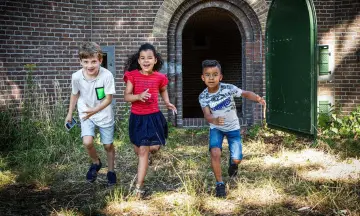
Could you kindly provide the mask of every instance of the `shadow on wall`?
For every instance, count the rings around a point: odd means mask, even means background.
[[[360,3],[351,3],[351,4],[341,1],[341,3],[337,3],[335,10],[335,21],[336,23],[332,29],[331,27],[321,40],[325,39],[326,35],[335,32],[335,48],[334,52],[335,54],[334,81],[335,100],[336,105],[342,107],[341,111],[343,114],[347,114],[358,106],[360,105],[360,97],[358,97],[360,90],[360,56],[358,56],[360,49],[360,35],[358,31],[358,27],[360,24]]]

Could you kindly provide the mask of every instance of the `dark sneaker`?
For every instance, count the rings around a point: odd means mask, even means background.
[[[112,171],[109,171],[107,174],[108,183],[107,184],[108,186],[112,186],[116,184],[117,179],[116,178],[116,173]]]
[[[221,183],[219,184],[217,184],[216,189],[216,197],[224,197],[226,196],[225,185]]]
[[[238,165],[236,164],[231,164],[228,169],[228,175],[231,177],[235,177],[237,175],[238,171]]]
[[[102,165],[100,158],[99,160],[99,164],[91,164],[91,165],[87,173],[86,178],[88,182],[92,183],[96,180],[98,171],[101,169]]]

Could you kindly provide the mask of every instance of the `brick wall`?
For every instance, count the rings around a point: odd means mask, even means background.
[[[0,1],[0,18],[1,22],[0,29],[0,85],[0,106],[4,107],[7,104],[12,104],[16,109],[20,105],[23,92],[26,72],[24,69],[24,64],[36,64],[36,69],[34,72],[35,79],[49,92],[54,92],[54,81],[58,82],[60,88],[68,87],[70,83],[70,74],[79,68],[79,63],[76,55],[78,46],[80,42],[90,38],[90,20],[88,16],[90,12],[89,1],[83,1],[79,0],[74,3],[61,2],[55,1],[28,1],[12,0],[12,1]]]
[[[342,0],[337,1],[331,0],[327,1],[323,0],[316,0],[314,2],[317,15],[318,29],[318,45],[329,45],[331,54],[330,59],[331,64],[330,65],[331,74],[326,76],[319,76],[318,89],[318,96],[319,100],[326,100],[337,107],[341,107],[342,113],[346,114],[353,110],[356,106],[360,104],[360,97],[358,97],[360,88],[360,64],[356,54],[360,48],[359,42],[360,40],[360,20],[359,16],[360,12],[360,2],[356,1]]]
[[[344,114],[354,110],[355,107],[360,105],[360,1],[342,0],[338,0],[335,5],[335,69],[334,74],[335,96],[335,101],[336,105],[340,106]]]
[[[314,2],[317,17],[318,31],[318,45],[329,45],[332,53],[331,60],[333,60],[335,43],[335,28],[334,30],[335,22],[335,0],[318,0]],[[334,84],[333,80],[334,78],[333,74],[323,77],[319,76],[318,89],[318,93],[319,97],[326,96],[334,97]]]
[[[175,73],[177,66],[175,61],[177,53],[173,50],[178,41],[171,39],[176,32],[174,28],[183,20],[181,16],[199,6],[200,3],[213,5],[213,7],[220,8],[222,3],[228,3],[225,8],[236,14],[238,9],[245,11],[246,18],[252,26],[254,41],[245,40],[246,71],[242,71],[245,78],[242,82],[247,82],[246,89],[260,93],[264,93],[263,77],[264,79],[264,57],[260,47],[263,47],[264,35],[267,12],[268,0],[253,1],[249,0],[240,1],[236,0],[212,1],[189,0],[186,4],[184,0],[163,0],[141,1],[117,0],[109,1],[105,0],[49,1],[34,1],[6,0],[0,2],[0,85],[0,106],[11,104],[20,105],[26,72],[23,68],[25,64],[32,63],[37,65],[35,72],[36,78],[50,93],[54,91],[54,79],[58,82],[63,92],[69,93],[70,74],[81,68],[76,55],[79,44],[83,41],[92,39],[103,46],[115,46],[117,94],[115,96],[118,108],[125,105],[122,97],[124,89],[124,83],[122,82],[123,66],[127,56],[135,52],[142,43],[147,42],[153,43],[164,58],[166,64],[162,72],[167,73],[171,81],[169,88],[175,90],[170,93],[172,102],[176,102],[178,107],[182,106],[182,100],[177,100],[182,92],[181,78]],[[359,1],[336,0],[314,0],[318,24],[318,38],[319,44],[329,44],[333,46],[334,57],[334,70],[333,75],[319,81],[319,95],[329,95],[334,97],[336,104],[342,104],[343,111],[347,112],[360,103],[359,92],[360,68],[358,58],[360,35],[359,22]],[[244,105],[249,114],[246,118],[251,121],[256,121],[261,118],[259,107],[255,107],[250,103]],[[249,31],[250,27],[240,22],[236,22],[242,35],[246,35]]]

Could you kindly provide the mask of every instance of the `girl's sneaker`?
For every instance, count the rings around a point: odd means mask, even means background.
[[[107,185],[110,187],[116,184],[117,179],[116,178],[116,173],[112,171],[110,171],[107,173],[107,177],[108,181]]]
[[[95,163],[91,164],[91,165],[87,173],[86,178],[88,182],[93,183],[97,178],[97,174],[100,169],[101,169],[102,165],[100,158],[99,160],[99,164],[93,164]]]

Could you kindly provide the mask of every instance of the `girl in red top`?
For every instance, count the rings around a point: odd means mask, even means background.
[[[129,134],[131,142],[134,144],[134,151],[139,157],[137,176],[137,182],[135,192],[138,197],[142,196],[144,192],[142,189],[151,154],[155,153],[159,150],[161,145],[165,145],[166,140],[168,133],[167,123],[165,118],[158,108],[158,94],[160,94],[165,103],[167,108],[177,112],[176,107],[170,103],[167,88],[168,81],[167,76],[159,72],[163,64],[161,57],[156,51],[153,45],[146,43],[139,48],[138,52],[129,58],[125,67],[124,81],[126,82],[126,87],[124,95],[125,102],[131,102],[131,113],[129,121]]]

